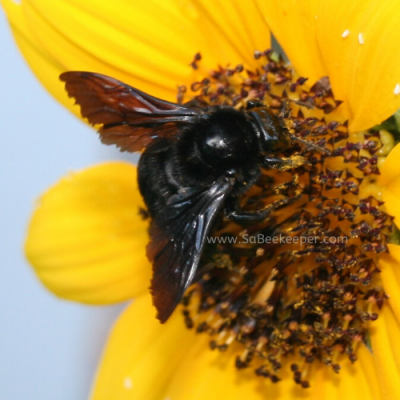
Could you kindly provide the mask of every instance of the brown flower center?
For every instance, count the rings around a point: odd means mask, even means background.
[[[368,345],[368,323],[377,319],[385,298],[379,274],[379,254],[387,251],[387,243],[393,220],[384,212],[373,182],[378,172],[378,152],[382,147],[381,134],[377,132],[349,135],[346,123],[328,122],[324,118],[341,103],[334,99],[328,79],[322,79],[309,89],[305,88],[306,78],[298,77],[271,51],[254,54],[260,65],[255,71],[245,71],[241,65],[231,69],[220,67],[203,80],[192,85],[196,100],[209,104],[228,104],[242,110],[249,100],[260,99],[284,120],[289,130],[299,138],[312,142],[329,150],[331,155],[299,145],[294,152],[278,155],[282,157],[304,157],[308,162],[288,171],[264,170],[261,178],[242,199],[242,204],[249,209],[257,209],[284,199],[291,199],[262,223],[244,228],[222,217],[204,251],[197,282],[190,288],[184,299],[184,314],[187,326],[211,335],[211,348],[223,351],[234,342],[242,343],[243,350],[236,358],[236,368],[253,367],[257,375],[268,377],[274,382],[278,381],[280,368],[291,368],[296,383],[308,388],[307,370],[310,363],[321,362],[339,372],[341,358],[348,357],[352,363],[357,359],[356,351],[361,341]],[[186,89],[182,86],[177,97],[181,102]],[[201,58],[198,54],[192,66],[196,67]],[[288,361],[287,355],[296,356],[296,362]]]

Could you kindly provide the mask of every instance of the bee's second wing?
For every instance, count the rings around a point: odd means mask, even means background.
[[[82,116],[88,119],[89,123],[93,125],[100,125],[99,132],[103,143],[117,145],[122,151],[140,151],[150,143],[156,137],[168,137],[176,133],[176,125],[192,123],[198,117],[200,110],[194,107],[183,106],[156,98],[138,90],[113,78],[96,73],[76,71],[71,71],[60,74],[60,80],[64,82],[68,95],[76,100],[76,104],[80,105]]]
[[[153,276],[151,284],[151,289],[153,297],[153,302],[158,312],[157,317],[163,323],[168,319],[180,301],[185,291],[192,281],[196,272],[207,236],[216,217],[232,187],[233,183],[222,177],[206,190],[199,191],[189,188],[176,195],[172,196],[167,206],[158,218],[153,220],[150,231],[151,241],[147,248],[148,257],[153,264]]]

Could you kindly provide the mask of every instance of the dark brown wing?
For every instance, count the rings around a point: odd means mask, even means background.
[[[88,119],[89,123],[93,125],[101,124],[99,131],[102,142],[106,144],[115,144],[123,151],[140,151],[150,143],[156,137],[169,137],[176,133],[176,125],[192,123],[197,119],[201,112],[200,108],[187,107],[165,101],[151,96],[117,80],[101,74],[86,72],[72,71],[60,74],[60,80],[64,82],[69,96],[75,98],[76,104],[80,105],[82,116]]]
[[[171,197],[168,204],[157,219],[153,219],[150,231],[151,241],[147,248],[148,258],[153,264],[153,277],[151,283],[151,290],[153,297],[153,302],[158,312],[157,316],[162,324],[168,319],[182,298],[183,294],[194,278],[206,240],[216,216],[234,183],[222,178],[207,189],[200,191],[193,188],[182,189],[181,193]]]

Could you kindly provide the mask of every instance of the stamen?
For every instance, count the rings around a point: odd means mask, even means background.
[[[199,69],[198,68],[198,63],[201,59],[202,58],[200,53],[199,52],[195,54],[193,60],[189,65],[195,70]]]
[[[358,36],[359,43],[362,45],[363,43],[364,45],[364,37],[363,33],[359,33]]]

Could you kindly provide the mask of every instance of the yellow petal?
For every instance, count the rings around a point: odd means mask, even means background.
[[[378,182],[382,189],[382,198],[385,203],[385,206],[389,214],[395,217],[395,222],[399,227],[400,217],[400,165],[399,161],[400,157],[400,144],[398,144],[389,154],[380,168],[380,176]]]
[[[400,95],[395,93],[396,84],[400,84],[400,57],[398,47],[400,40],[400,32],[398,25],[400,14],[400,3],[396,0],[388,0],[383,2],[379,0],[356,0],[351,2],[343,1],[321,1],[318,14],[316,34],[321,54],[336,98],[345,101],[339,108],[345,108],[350,120],[349,131],[359,131],[370,128],[391,116],[400,106]]]
[[[129,2],[121,0],[110,2],[67,0],[54,1],[46,0],[23,0],[19,5],[10,0],[1,0],[20,48],[35,73],[46,87],[57,99],[72,108],[72,101],[68,100],[57,75],[66,70],[84,70],[105,73],[159,97],[172,101],[176,99],[177,85],[191,83],[205,76],[208,71],[221,65],[252,64],[254,49],[270,48],[270,33],[254,1],[243,3],[238,0],[223,3],[204,0],[151,0],[139,2]],[[203,55],[199,70],[194,71],[189,65],[198,51]]]
[[[380,167],[380,171],[379,184],[381,186],[385,186],[391,183],[397,179],[400,179],[400,164],[398,161],[400,157],[400,144],[397,144],[389,153],[385,160]]]
[[[384,398],[393,399],[400,398],[400,388],[398,384],[400,377],[400,350],[398,344],[400,340],[400,274],[399,270],[400,266],[400,246],[388,244],[389,254],[385,254],[381,255],[379,263],[382,271],[381,275],[385,292],[389,297],[388,301],[380,312],[378,320],[371,325],[371,346],[372,344],[374,366],[377,372],[380,387]]]
[[[315,25],[318,14],[318,8],[319,0],[309,0],[305,1],[291,0],[282,0],[278,1],[270,0],[259,0],[258,5],[272,31],[299,75],[308,78],[311,84],[322,77],[328,75],[319,52],[319,48],[315,32]]]
[[[310,367],[309,376],[311,388],[304,389],[294,383],[291,372],[281,370],[279,374],[283,379],[278,383],[273,383],[267,379],[257,377],[251,368],[244,370],[236,370],[233,353],[229,351],[223,353],[207,350],[207,343],[210,339],[206,337],[196,343],[179,366],[166,392],[166,398],[177,400],[198,400],[202,399],[215,400],[223,399],[238,400],[246,399],[253,400],[263,400],[267,399],[282,400],[298,399],[317,400],[339,400],[343,399],[366,400],[381,399],[375,370],[371,368],[372,356],[364,346],[357,352],[363,360],[352,365],[349,361],[344,361],[339,376],[326,366],[318,367],[316,362]],[[365,369],[363,363],[369,363]]]
[[[390,305],[385,305],[379,313],[379,319],[372,324],[371,346],[372,345],[374,367],[376,371],[383,398],[388,399],[396,399],[400,398],[400,387],[398,383],[400,380],[400,349],[398,345],[400,341],[400,328],[398,322],[395,317]]]
[[[65,106],[71,105],[71,101],[65,96],[65,91],[58,78],[59,75],[63,68],[51,55],[44,52],[40,45],[32,34],[29,28],[21,5],[13,0],[0,0],[6,13],[13,32],[14,38],[22,54],[37,77],[49,92]],[[79,108],[75,106],[75,112],[79,115]]]
[[[400,320],[400,246],[392,244],[388,244],[389,251],[389,255],[385,254],[381,255],[379,262],[382,273],[381,275],[385,291],[385,292],[389,297],[389,302],[394,314],[399,322]]]
[[[146,290],[150,282],[151,267],[145,255],[145,247],[148,241],[148,221],[144,221],[138,210],[143,204],[137,188],[136,175],[136,168],[129,164],[120,162],[100,165],[77,173],[72,173],[58,183],[42,196],[30,224],[26,244],[26,253],[38,276],[45,285],[59,297],[92,304],[106,304],[126,300]]]
[[[166,398],[165,389],[171,376],[180,362],[185,357],[195,338],[193,333],[185,328],[182,317],[179,312],[175,312],[165,325],[161,325],[155,318],[155,310],[152,306],[150,296],[144,295],[137,299],[124,312],[114,327],[105,351],[97,376],[91,400],[162,400]]]

